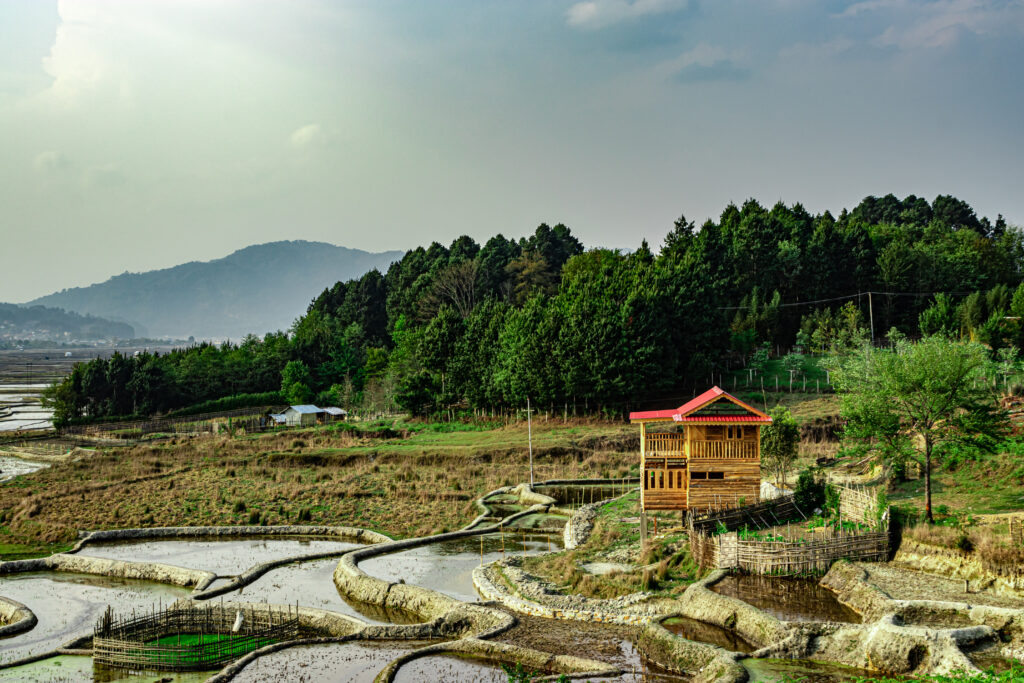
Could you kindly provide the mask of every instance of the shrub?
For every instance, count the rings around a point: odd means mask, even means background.
[[[808,511],[823,507],[826,499],[826,493],[824,484],[818,481],[811,470],[805,469],[800,473],[794,493],[794,501],[801,510]]]

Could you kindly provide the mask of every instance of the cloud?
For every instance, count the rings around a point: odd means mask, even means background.
[[[884,47],[893,47],[904,51],[950,47],[966,35],[989,36],[1009,33],[1016,34],[1024,33],[1024,3],[1017,1],[989,0],[866,0],[849,6],[839,16],[843,18],[853,18],[874,13],[889,23],[882,33],[875,38],[874,44]]]
[[[745,55],[738,51],[730,51],[720,46],[701,43],[674,60],[671,66],[672,77],[676,80],[682,82],[736,81],[748,79],[751,71],[744,65]]]
[[[315,123],[302,126],[291,133],[290,138],[292,145],[298,148],[303,148],[311,146],[323,137],[323,132],[320,125]]]
[[[589,0],[582,2],[578,2],[571,6],[567,12],[567,21],[570,26],[583,29],[599,29],[646,16],[676,12],[688,8],[688,0]]]

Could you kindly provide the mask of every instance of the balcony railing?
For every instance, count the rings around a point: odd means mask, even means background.
[[[645,435],[644,452],[646,457],[709,458],[719,458],[750,459],[758,456],[758,445],[757,441],[735,440],[697,440],[689,442],[689,453],[685,434],[676,434],[657,433]]]
[[[700,458],[719,458],[748,459],[757,457],[758,451],[758,445],[756,441],[727,440],[723,441],[690,441],[690,457],[695,459]]]
[[[685,434],[655,433],[657,434],[647,434],[645,438],[645,456],[653,456],[685,457]]]

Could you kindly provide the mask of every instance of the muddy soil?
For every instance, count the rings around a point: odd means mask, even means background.
[[[515,616],[519,623],[508,631],[496,637],[495,640],[560,655],[581,656],[610,664],[627,673],[615,680],[628,681],[681,681],[687,678],[663,670],[647,661],[633,646],[634,628],[622,625],[568,621],[535,617],[504,610]]]
[[[562,547],[559,536],[516,532],[479,536],[433,544],[391,554],[369,558],[359,563],[359,568],[371,576],[390,582],[403,582],[434,590],[462,601],[477,602],[479,598],[472,581],[472,571],[480,565],[512,555],[533,555]]]
[[[18,574],[0,577],[0,594],[26,605],[36,614],[39,623],[31,631],[0,640],[0,663],[56,649],[74,638],[91,634],[97,620],[109,604],[117,614],[129,613],[133,610],[146,610],[159,602],[169,604],[189,593],[187,589],[145,581],[59,572]]]
[[[244,669],[233,681],[239,683],[279,683],[283,681],[299,683],[335,683],[341,681],[350,681],[354,683],[371,683],[379,671],[395,658],[427,643],[412,641],[408,642],[385,642],[377,643],[355,642],[327,645],[303,646],[288,649],[262,657]],[[461,680],[430,677],[422,680]]]
[[[979,605],[1014,608],[1024,608],[1024,599],[998,595],[985,590],[978,591],[977,586],[972,586],[970,593],[964,593],[964,581],[916,571],[904,568],[892,563],[856,563],[859,567],[867,572],[868,582],[877,587],[894,599],[913,600],[929,600],[963,602]]]
[[[711,586],[710,590],[720,594],[740,599],[784,621],[809,622],[826,621],[848,623],[861,623],[862,619],[858,613],[839,602],[835,593],[819,585],[817,580],[806,578],[760,576],[755,575],[729,575]]]
[[[182,539],[178,540],[144,540],[88,545],[80,551],[79,555],[134,561],[148,561],[214,572],[220,576],[235,576],[256,565],[285,558],[324,552],[349,550],[360,545],[322,538],[306,537],[241,538],[233,537],[223,540]]]

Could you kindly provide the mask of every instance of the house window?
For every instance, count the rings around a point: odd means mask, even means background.
[[[724,472],[707,472],[707,479],[712,480],[716,480],[714,479],[720,480],[724,479]]]
[[[708,472],[691,472],[691,480],[702,480],[707,478]]]
[[[731,426],[727,428],[727,439],[733,439],[738,440],[744,438],[744,427],[740,426]]]

